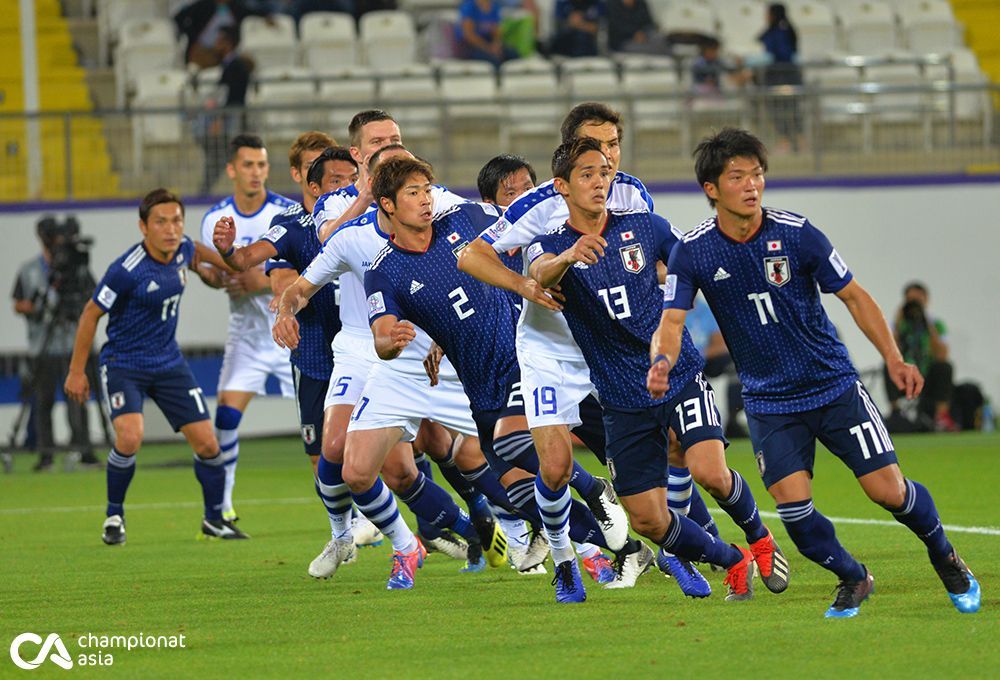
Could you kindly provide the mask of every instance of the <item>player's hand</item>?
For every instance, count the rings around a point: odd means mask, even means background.
[[[271,312],[276,314],[278,311],[280,303],[281,295],[274,294],[268,304],[268,308]]]
[[[431,386],[436,386],[439,382],[438,378],[440,367],[440,363],[443,356],[443,351],[437,343],[432,343],[431,347],[423,362],[425,370],[430,380]]]
[[[647,374],[647,390],[654,399],[662,398],[666,393],[669,388],[669,364],[666,360],[662,359],[650,367]]]
[[[391,345],[394,350],[401,351],[416,337],[415,329],[412,323],[407,321],[397,320],[390,330],[389,335],[391,341]]]
[[[915,365],[903,361],[899,361],[887,366],[887,370],[890,378],[899,390],[905,395],[907,399],[912,399],[920,395],[924,384],[924,379],[919,370]]]
[[[64,384],[64,393],[71,399],[76,402],[83,404],[89,397],[90,391],[88,378],[84,372],[69,372]]]
[[[220,253],[224,254],[228,252],[235,242],[236,234],[236,230],[233,218],[229,216],[222,216],[216,223],[214,228],[212,240],[213,244]]]
[[[542,306],[553,311],[557,312],[562,310],[562,306],[555,298],[555,294],[562,298],[562,295],[556,290],[554,296],[552,290],[543,288],[538,282],[533,279],[527,277],[523,277],[518,287],[518,294],[526,300]]]
[[[298,322],[294,315],[286,314],[285,315],[279,314],[272,329],[272,336],[274,340],[280,347],[292,350],[296,349],[300,341],[299,328]]]
[[[564,251],[563,255],[567,257],[571,263],[582,262],[586,264],[596,264],[600,258],[604,256],[607,243],[603,237],[595,234],[585,234],[579,238],[575,244],[570,248]]]
[[[246,284],[245,278],[246,272],[232,274],[227,274],[224,278],[224,286],[227,293],[231,299],[237,299],[245,296],[249,294],[249,290]]]

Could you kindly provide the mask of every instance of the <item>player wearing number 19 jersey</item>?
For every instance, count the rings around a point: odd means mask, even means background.
[[[802,554],[840,577],[837,598],[827,612],[827,617],[853,617],[873,589],[873,576],[838,542],[832,523],[813,507],[811,482],[817,438],[850,468],[869,497],[887,509],[926,544],[931,561],[957,609],[965,613],[979,610],[980,586],[949,543],[928,489],[903,477],[882,418],[862,383],[820,302],[819,292],[833,293],[845,303],[857,324],[884,357],[891,379],[912,398],[924,383],[916,367],[904,363],[879,307],[858,282],[826,236],[801,215],[760,206],[768,157],[762,143],[748,132],[729,128],[701,142],[696,151],[696,175],[718,215],[688,233],[671,253],[662,319],[652,344],[652,355],[676,356],[685,316],[699,290],[703,292],[732,354],[742,382],[750,432],[762,476],[788,532]],[[650,389],[661,390],[666,372],[656,375],[650,370]]]

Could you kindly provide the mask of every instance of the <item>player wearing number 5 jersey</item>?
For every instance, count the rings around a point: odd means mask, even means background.
[[[872,297],[862,288],[824,234],[802,216],[761,206],[767,157],[763,144],[748,132],[728,128],[700,143],[696,151],[696,175],[717,215],[685,235],[670,255],[663,314],[650,351],[655,361],[649,373],[650,392],[657,395],[669,386],[668,369],[679,350],[684,320],[698,290],[703,292],[732,354],[742,382],[751,438],[765,485],[776,501],[779,515],[800,552],[841,578],[836,598],[827,617],[852,617],[873,590],[872,574],[839,544],[832,523],[813,507],[811,485],[816,439],[848,465],[870,499],[887,509],[926,544],[931,561],[957,609],[965,613],[979,610],[980,586],[949,543],[929,491],[920,484],[903,477],[882,418],[862,383],[820,302],[819,292],[833,293],[845,303],[854,320],[884,358],[891,380],[910,398],[919,394],[924,382],[915,366],[904,363],[883,315]]]
[[[107,459],[107,518],[104,524],[103,541],[110,545],[125,543],[124,497],[135,470],[135,457],[143,438],[143,399],[149,397],[158,405],[175,431],[182,432],[195,452],[194,469],[203,491],[205,509],[201,534],[217,538],[247,538],[243,533],[221,517],[225,476],[218,444],[202,394],[175,340],[179,305],[190,268],[211,286],[221,287],[221,272],[201,266],[204,261],[225,267],[215,252],[183,236],[184,207],[178,197],[162,188],[148,193],[139,206],[139,223],[144,239],[111,264],[81,315],[64,392],[70,397],[83,403],[91,391],[84,370],[99,318],[108,313],[107,341],[100,352],[101,393],[115,431],[115,443]]]

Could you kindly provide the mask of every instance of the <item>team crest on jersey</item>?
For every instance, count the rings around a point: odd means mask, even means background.
[[[125,397],[124,392],[117,392],[110,395],[110,403],[112,410],[117,410],[123,408],[125,405]]]
[[[180,283],[183,288],[186,284],[186,274],[187,270],[183,268],[178,269],[178,274]]]
[[[638,274],[645,268],[646,262],[643,250],[641,244],[636,244],[620,248],[620,253],[625,270],[634,274]]]
[[[303,442],[308,445],[313,444],[316,440],[316,430],[314,425],[310,424],[304,424],[301,428]]]
[[[460,243],[451,250],[456,259],[457,260],[461,251],[469,245],[467,240]],[[458,236],[457,234],[453,234],[453,236]],[[451,241],[451,237],[449,237],[449,241]]]
[[[766,243],[768,252],[774,252],[782,250],[782,244],[781,240],[771,240]]]
[[[622,233],[621,238],[622,242],[630,241],[634,239],[634,232],[630,230]]]
[[[789,261],[787,256],[764,258],[764,262],[766,277],[770,284],[779,287],[783,286],[790,280],[791,276]]]

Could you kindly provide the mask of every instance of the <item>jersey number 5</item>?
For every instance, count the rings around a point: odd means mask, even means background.
[[[469,298],[461,286],[451,291],[448,295],[449,299],[455,300],[452,305],[459,319],[464,319],[474,314],[476,310],[470,306],[465,307],[469,302]]]
[[[763,293],[754,293],[748,294],[747,299],[752,300],[755,304],[761,325],[768,325],[769,319],[775,323],[779,323],[776,315],[774,306],[769,292]]]

